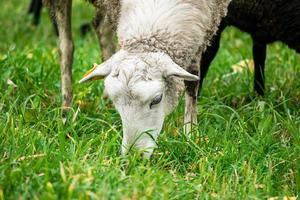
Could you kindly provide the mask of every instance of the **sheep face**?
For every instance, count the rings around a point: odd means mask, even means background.
[[[175,106],[178,100],[178,94],[182,88],[170,81],[171,80],[180,78],[183,80],[195,81],[199,78],[189,73],[173,62],[168,55],[161,53],[150,53],[130,54],[121,50],[106,62],[96,68],[84,78],[80,81],[83,82],[94,78],[105,77],[105,89],[122,119],[123,131],[122,154],[126,154],[129,149],[133,147],[142,152],[145,157],[150,157],[156,145],[156,140],[162,128],[165,116],[171,112]]]
[[[113,102],[122,119],[123,131],[122,154],[125,154],[132,147],[134,147],[140,151],[142,151],[146,157],[150,157],[155,146],[155,142],[162,128],[165,115],[164,107],[166,106],[164,94],[165,94],[164,89],[163,82],[157,80],[147,81],[141,80],[131,84],[125,85],[121,78],[116,78],[109,76],[105,82],[106,90],[110,98]]]

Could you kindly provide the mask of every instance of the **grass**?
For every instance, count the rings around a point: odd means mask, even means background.
[[[8,2],[1,1],[0,24],[0,183],[0,200],[7,199],[193,199],[267,199],[273,197],[298,197],[300,189],[300,81],[300,56],[282,44],[269,45],[267,63],[267,95],[263,98],[256,97],[252,91],[253,75],[248,71],[227,77],[222,76],[231,72],[231,66],[239,61],[251,58],[251,41],[249,36],[230,27],[224,34],[220,51],[209,72],[198,104],[199,114],[198,132],[189,140],[182,133],[182,124],[183,102],[166,120],[163,131],[158,141],[159,147],[150,161],[141,160],[138,155],[120,156],[121,124],[120,119],[110,102],[101,98],[103,86],[102,82],[86,85],[80,85],[76,83],[93,62],[99,62],[100,55],[96,36],[92,33],[85,38],[79,36],[79,26],[92,18],[93,8],[83,1],[78,0],[74,2],[73,25],[76,49],[74,65],[74,101],[72,115],[80,107],[77,119],[64,125],[61,121],[60,110],[60,75],[56,45],[56,39],[45,9],[42,16],[42,24],[37,28],[30,26],[30,18],[26,14],[28,1],[12,0]]]

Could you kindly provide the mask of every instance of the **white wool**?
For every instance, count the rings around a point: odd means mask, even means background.
[[[208,3],[205,3],[206,0],[198,0],[197,5],[192,3],[185,3],[189,1],[171,0],[138,0],[140,1],[132,0],[123,0],[121,6],[121,12],[118,27],[118,37],[121,43],[131,39],[137,39],[147,37],[151,37],[154,35],[161,33],[169,33],[172,40],[179,42],[188,47],[193,48],[195,52],[203,43],[206,33],[206,25],[209,24],[212,16]]]

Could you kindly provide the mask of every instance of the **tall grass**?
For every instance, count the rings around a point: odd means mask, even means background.
[[[61,101],[60,94],[59,69],[55,35],[46,11],[43,11],[42,24],[38,27],[32,27],[26,12],[28,1],[0,1],[0,184],[0,200],[7,199],[193,199],[267,199],[273,197],[297,197],[300,190],[300,91],[300,56],[282,44],[269,45],[266,74],[266,94],[265,98],[257,97],[252,91],[253,74],[249,70],[230,76],[224,76],[232,71],[232,65],[246,59],[251,59],[251,41],[249,36],[231,27],[224,33],[220,51],[207,76],[198,104],[199,116],[198,131],[189,139],[182,134],[183,116],[183,101],[178,107],[175,112],[166,119],[164,129],[158,141],[158,146],[151,161],[143,160],[134,153],[124,157],[120,156],[120,142],[122,134],[120,118],[109,100],[104,100],[100,97],[104,86],[101,81],[85,85],[80,85],[76,83],[93,62],[101,62],[98,44],[95,33],[90,33],[84,38],[79,37],[79,25],[92,19],[93,8],[83,1],[74,1],[73,26],[76,49],[74,65],[74,99],[72,115],[79,111],[76,119],[65,124],[61,123],[60,108]]]

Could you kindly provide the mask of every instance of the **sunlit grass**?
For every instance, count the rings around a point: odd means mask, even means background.
[[[56,45],[56,38],[48,18],[47,11],[43,11],[42,24],[36,28],[30,26],[30,18],[26,15],[27,3],[14,0],[9,2],[1,2],[0,23],[0,195],[0,199],[148,199],[266,199],[270,197],[296,197],[300,189],[300,81],[300,56],[282,44],[277,43],[268,47],[266,94],[264,98],[256,97],[252,89],[253,76],[249,70],[230,76],[223,76],[232,72],[231,66],[245,59],[251,59],[251,41],[249,36],[231,28],[224,33],[220,51],[209,72],[199,99],[199,116],[198,130],[191,138],[187,138],[182,134],[183,110],[182,102],[173,114],[166,119],[163,132],[158,141],[159,147],[150,161],[142,160],[136,153],[124,157],[120,157],[121,127],[120,119],[110,101],[101,99],[103,87],[102,82],[82,85],[76,83],[92,63],[100,61],[98,42],[93,32],[85,38],[79,36],[79,25],[92,19],[93,8],[83,1],[77,0],[74,6],[74,36],[76,48],[74,66],[74,101],[70,118],[80,109],[76,118],[64,125],[61,120],[60,109],[60,75]]]

